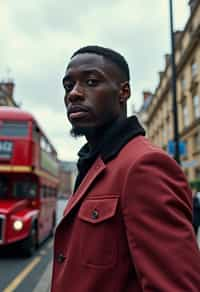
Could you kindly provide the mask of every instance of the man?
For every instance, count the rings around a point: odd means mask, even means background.
[[[72,195],[64,212],[64,216],[55,233],[54,260],[52,283],[52,292],[68,291],[73,292],[157,292],[200,292],[200,256],[192,226],[192,198],[184,175],[176,162],[160,149],[152,145],[144,136],[144,131],[135,117],[126,118],[126,102],[130,95],[129,78],[129,68],[124,58],[118,53],[106,48],[95,46],[89,46],[80,49],[74,53],[67,67],[63,81],[65,92],[65,102],[68,118],[73,127],[71,131],[74,136],[84,135],[88,143],[79,151],[78,172],[74,194]]]
[[[196,191],[194,191],[193,194],[193,225],[196,236],[198,236],[198,231],[200,224],[200,192]]]

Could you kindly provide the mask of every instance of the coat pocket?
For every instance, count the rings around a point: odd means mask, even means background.
[[[78,217],[80,220],[80,239],[81,259],[83,264],[95,268],[103,268],[112,267],[116,263],[117,247],[117,220],[116,216],[117,208],[118,198],[108,198],[100,200],[98,199],[88,199],[83,202],[79,211]]]

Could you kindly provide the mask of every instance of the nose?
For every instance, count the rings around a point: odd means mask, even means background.
[[[75,101],[83,99],[83,89],[80,84],[81,83],[76,82],[70,92],[66,95],[65,100],[65,101],[68,105],[69,102],[75,102]]]

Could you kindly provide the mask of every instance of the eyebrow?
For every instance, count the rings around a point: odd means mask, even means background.
[[[101,70],[98,70],[94,68],[91,68],[87,69],[83,69],[81,72],[81,74],[89,74],[87,75],[95,73],[99,75],[101,75],[105,77],[105,73]],[[62,79],[63,83],[66,81],[70,80],[71,78],[70,74],[66,74],[63,79],[63,81]]]

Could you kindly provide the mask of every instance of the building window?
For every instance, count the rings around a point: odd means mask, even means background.
[[[187,178],[188,176],[188,169],[184,169],[184,173]]]
[[[195,77],[197,75],[198,71],[198,67],[196,62],[194,60],[191,65],[191,71],[192,77]]]
[[[181,88],[183,92],[186,88],[186,81],[184,77],[182,77],[180,83],[181,81]]]
[[[197,168],[195,172],[196,174],[196,178],[199,179],[200,179],[200,168]]]
[[[183,104],[183,109],[182,107],[183,115],[183,123],[184,127],[187,127],[189,124],[189,115],[188,108],[186,102],[186,100]]]
[[[168,116],[166,125],[167,127],[167,139],[169,140],[171,136],[172,132],[172,126],[170,122],[170,118]]]
[[[200,99],[198,95],[194,95],[193,98],[193,102],[194,116],[195,118],[199,118],[200,116]]]
[[[191,33],[193,32],[193,25],[191,23],[188,29],[189,31],[189,33]]]
[[[164,145],[166,136],[165,126],[163,126],[165,125],[161,126],[161,145]]]
[[[194,136],[194,150],[196,151],[200,151],[200,132],[197,132]]]

